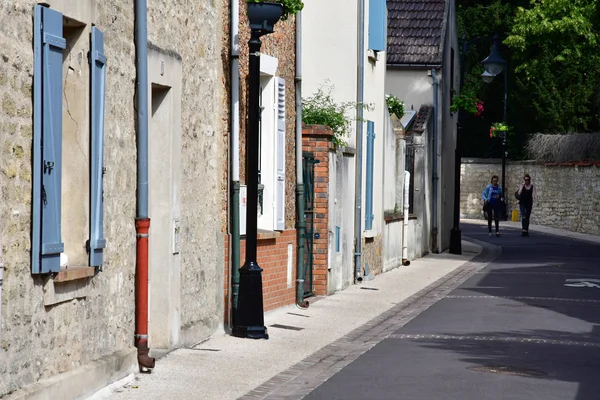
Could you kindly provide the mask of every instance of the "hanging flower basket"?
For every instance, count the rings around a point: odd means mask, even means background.
[[[505,123],[499,122],[495,122],[497,123],[493,123],[490,129],[490,138],[497,137],[499,136],[502,137],[507,135],[510,129]]]
[[[482,116],[484,109],[484,103],[473,95],[469,93],[469,94],[454,95],[453,100],[450,110],[452,113],[457,112],[461,110],[471,114],[475,116]]]

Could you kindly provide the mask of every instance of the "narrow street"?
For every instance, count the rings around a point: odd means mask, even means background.
[[[488,237],[486,225],[462,224],[463,237],[484,246],[484,251],[469,263],[372,321],[247,394],[246,399],[260,398],[350,399],[470,400],[497,399],[591,400],[599,398],[596,378],[600,375],[600,288],[599,244],[532,232],[530,237],[522,238],[518,229],[505,228],[502,237]]]

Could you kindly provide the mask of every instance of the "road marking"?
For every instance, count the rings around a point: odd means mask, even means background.
[[[565,282],[564,286],[570,287],[581,288],[585,287],[598,288],[600,289],[600,279],[586,278],[572,278],[570,279],[566,279]]]
[[[532,300],[555,301],[572,302],[585,303],[600,304],[600,300],[588,299],[559,298],[551,297],[520,296],[502,296],[480,295],[465,296],[457,295],[449,295],[444,298],[449,299],[497,299]]]
[[[407,340],[458,340],[465,341],[469,340],[474,341],[495,341],[517,343],[550,344],[551,345],[575,346],[588,347],[600,347],[600,343],[596,342],[569,340],[561,340],[539,337],[519,337],[487,335],[457,335],[435,334],[393,334],[388,336],[388,339]]]

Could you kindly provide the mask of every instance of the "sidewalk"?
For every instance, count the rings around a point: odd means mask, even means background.
[[[373,280],[354,285],[334,295],[312,300],[309,308],[305,311],[291,305],[265,314],[265,322],[270,336],[270,340],[253,340],[236,338],[222,332],[217,332],[207,340],[190,349],[178,349],[158,360],[152,373],[132,375],[98,392],[87,400],[112,399],[122,400],[137,399],[185,399],[220,400],[237,399],[281,372],[286,370],[318,350],[368,322],[442,277],[450,273],[481,252],[481,247],[463,240],[463,255],[433,254],[411,262],[411,266],[403,266],[378,276]]]

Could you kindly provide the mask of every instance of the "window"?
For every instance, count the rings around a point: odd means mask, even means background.
[[[268,230],[285,230],[285,154],[286,148],[285,144],[286,122],[285,95],[286,95],[285,80],[279,77],[264,74],[261,78],[261,88],[260,144],[259,168],[260,170],[259,181],[262,188],[262,196],[259,200],[258,228]]]
[[[59,12],[41,5],[36,5],[34,19],[34,130],[33,153],[32,274],[59,272],[61,267],[61,255],[69,259],[69,266],[102,266],[105,243],[103,231],[103,150],[105,64],[103,33],[94,26],[65,17]],[[89,109],[87,103],[81,98],[89,98]],[[70,212],[62,213],[63,206]],[[77,204],[76,211],[72,205]]]
[[[368,37],[368,49],[375,51],[385,51],[387,39],[387,11],[386,0],[369,0],[369,14]]]
[[[374,142],[375,138],[374,123],[373,121],[367,121],[367,144],[366,167],[366,189],[365,212],[365,230],[371,230],[374,217],[373,212],[373,190],[374,168]]]
[[[411,143],[407,143],[405,152],[406,152],[405,166],[405,170],[410,173],[409,184],[409,214],[414,214],[414,187],[415,165],[415,148],[412,142]]]

